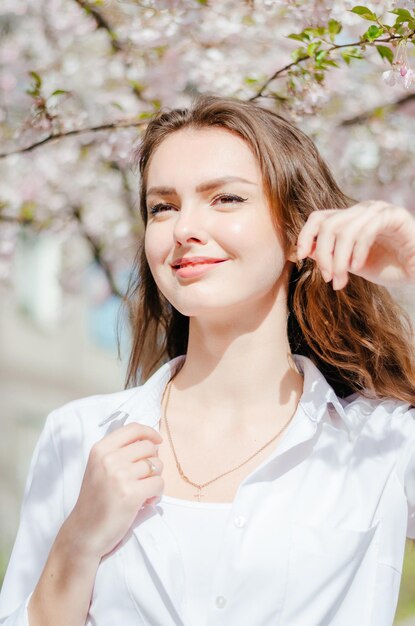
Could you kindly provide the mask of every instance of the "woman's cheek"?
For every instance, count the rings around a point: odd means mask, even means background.
[[[157,238],[156,233],[150,231],[146,232],[144,244],[145,254],[151,270],[153,274],[161,260],[162,254],[162,248],[161,244],[160,237]]]
[[[242,219],[234,219],[228,222],[222,222],[221,227],[217,231],[215,239],[228,253],[238,256],[244,251],[249,249],[252,245],[254,231],[252,230],[252,226],[248,226]]]
[[[232,217],[234,218],[223,225],[223,229],[230,234],[236,237],[240,238],[244,238],[245,232],[249,230],[249,225],[241,218]]]

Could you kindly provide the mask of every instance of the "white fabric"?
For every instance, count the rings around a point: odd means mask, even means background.
[[[295,361],[304,374],[304,389],[295,416],[271,454],[241,482],[231,507],[212,580],[209,606],[204,618],[207,626],[335,626],[392,626],[397,603],[406,535],[415,539],[415,411],[404,402],[393,400],[368,400],[357,394],[340,400],[310,359],[295,354]],[[159,429],[162,394],[169,379],[185,358],[184,354],[164,364],[144,385],[117,393],[92,396],[71,402],[50,413],[33,455],[24,494],[20,524],[0,598],[0,624],[7,626],[27,626],[26,603],[38,580],[56,533],[76,503],[91,445],[113,429],[133,420]],[[190,626],[185,617],[186,584],[184,563],[174,534],[161,515],[161,508],[147,505],[138,513],[135,522],[119,548],[100,561],[86,626],[174,626]]]
[[[190,625],[205,626],[211,595],[211,586],[215,569],[225,532],[225,528],[233,503],[219,503],[191,501],[163,495],[159,504],[162,511],[162,517],[176,538],[183,562],[185,579],[185,607],[186,623]]]

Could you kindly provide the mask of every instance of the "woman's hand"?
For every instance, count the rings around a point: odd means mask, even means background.
[[[79,546],[83,552],[102,557],[116,547],[126,534],[145,501],[160,496],[164,488],[164,482],[160,474],[163,468],[162,462],[158,457],[157,445],[161,443],[162,438],[159,432],[149,426],[136,423],[131,423],[112,432],[93,445],[90,452],[78,499],[72,512],[65,523],[67,536],[73,537],[73,544]],[[144,458],[150,459],[157,468],[150,477],[150,469]]]
[[[308,256],[315,260],[322,273],[323,279],[327,282],[333,279],[333,290],[342,289],[347,284],[349,272],[362,277],[376,284],[387,286],[411,283],[415,285],[415,217],[405,208],[381,201],[364,201],[345,209],[314,210],[308,218],[299,235],[297,243],[297,256],[299,260]]]

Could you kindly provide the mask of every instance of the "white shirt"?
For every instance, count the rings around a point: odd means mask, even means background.
[[[406,536],[415,538],[415,410],[398,400],[367,400],[358,393],[341,400],[309,358],[295,354],[295,361],[304,374],[304,388],[295,415],[273,452],[240,483],[224,531],[224,537],[213,574],[207,613],[203,618],[208,626],[392,626],[399,592]],[[91,445],[111,430],[133,420],[159,429],[162,394],[167,383],[186,355],[181,355],[164,364],[141,386],[116,393],[93,396],[71,402],[49,414],[31,461],[23,502],[20,525],[0,597],[0,624],[7,626],[27,626],[27,603],[43,568],[55,535],[77,500]],[[120,546],[100,561],[86,626],[199,626],[185,621],[186,585],[184,563],[172,531],[164,521],[159,506],[144,506]]]
[[[163,495],[159,504],[163,519],[167,524],[175,537],[183,561],[185,581],[185,590],[184,607],[186,623],[190,625],[205,626],[211,598],[211,586],[221,547],[225,534],[225,529],[232,507],[232,503],[197,502]]]

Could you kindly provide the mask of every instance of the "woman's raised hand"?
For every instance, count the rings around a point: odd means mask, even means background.
[[[315,260],[326,283],[333,278],[333,289],[342,289],[348,283],[348,272],[355,274],[377,284],[387,286],[411,283],[415,285],[415,217],[405,208],[381,201],[364,201],[345,209],[329,209],[312,211],[299,235],[297,243],[297,256],[299,260],[308,256]]]
[[[162,441],[161,435],[151,427],[136,423],[130,423],[112,432],[93,445],[90,452],[79,496],[74,508],[66,522],[72,537],[76,536],[74,543],[90,554],[103,556],[112,550],[123,538],[131,526],[138,512],[146,500],[161,495],[164,487],[164,482],[160,474],[163,468],[162,462],[158,457],[157,445]],[[156,467],[155,473],[149,476],[149,467],[144,458],[150,459]]]

